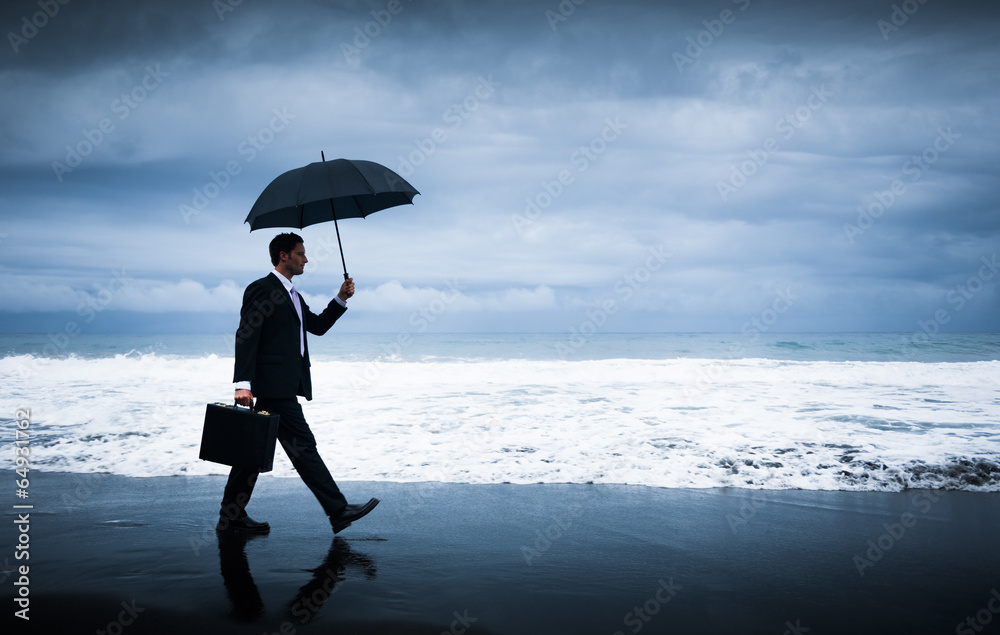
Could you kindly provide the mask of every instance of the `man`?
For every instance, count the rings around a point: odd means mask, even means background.
[[[302,238],[294,233],[277,235],[268,246],[274,271],[247,286],[244,295],[239,328],[236,335],[234,382],[236,403],[252,407],[255,397],[257,409],[280,415],[277,438],[301,478],[314,494],[328,516],[335,534],[370,512],[380,502],[374,498],[362,505],[348,504],[317,451],[315,439],[304,417],[297,395],[311,401],[312,392],[306,332],[323,336],[346,310],[346,302],[354,293],[353,279],[345,280],[337,295],[319,315],[313,314],[292,284],[292,278],[303,273],[307,260]],[[268,533],[269,523],[253,521],[245,510],[260,472],[233,466],[224,492],[217,532]]]

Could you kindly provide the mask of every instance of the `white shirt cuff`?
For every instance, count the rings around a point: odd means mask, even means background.
[[[234,390],[250,390],[251,388],[250,382],[246,381],[242,381],[238,382],[235,382],[234,386]]]
[[[342,300],[337,296],[335,294],[334,299],[341,307],[347,308],[347,306],[346,302]]]

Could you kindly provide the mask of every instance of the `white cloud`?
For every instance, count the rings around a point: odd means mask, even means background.
[[[474,306],[471,300],[461,293],[460,286],[454,283],[441,284],[440,288],[431,287],[403,286],[398,280],[391,280],[372,289],[359,289],[356,294],[350,301],[350,306],[358,310],[378,312],[407,312],[419,310],[429,306],[433,303],[446,303],[451,309],[468,310]],[[312,296],[306,295],[308,301],[315,306],[323,306],[330,299],[315,295],[315,305]]]
[[[82,292],[65,283],[55,283],[29,280],[25,278],[7,275],[0,277],[0,294],[4,299],[4,309],[17,312],[75,310],[85,301],[86,297]]]
[[[76,311],[82,315],[107,310],[124,310],[142,312],[223,312],[238,311],[242,300],[242,291],[232,280],[226,280],[211,288],[189,279],[176,282],[154,281],[130,278],[127,273],[120,270],[101,280],[91,282],[89,289],[62,282],[53,282],[23,277],[7,276],[0,278],[0,295],[8,299],[8,310],[19,312],[32,312]]]
[[[243,291],[231,280],[221,281],[214,289],[192,280],[182,280],[178,282],[165,283],[143,281],[129,282],[121,292],[120,299],[114,300],[115,308],[143,312],[168,312],[172,311],[209,312],[223,312],[238,311],[241,304]]]
[[[449,311],[468,312],[502,312],[535,311],[557,308],[556,297],[552,289],[544,285],[533,288],[510,288],[500,291],[467,293],[459,280],[446,281],[438,287],[405,286],[395,279],[369,290],[359,290],[350,301],[350,306],[358,310],[382,313],[420,311],[426,309],[433,311],[437,306],[446,307]],[[323,306],[331,299],[320,295],[304,294],[312,309]]]
[[[552,289],[543,285],[533,289],[519,288],[512,288],[499,293],[488,294],[480,301],[483,308],[492,311],[532,311],[552,309],[556,307],[556,298]]]

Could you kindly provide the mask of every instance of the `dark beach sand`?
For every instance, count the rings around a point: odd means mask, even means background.
[[[341,483],[351,501],[377,496],[383,501],[373,513],[334,538],[317,502],[299,480],[262,476],[249,509],[254,518],[271,522],[271,534],[246,541],[217,539],[214,529],[223,477],[138,478],[33,472],[30,490],[30,628],[14,617],[14,546],[18,536],[11,504],[5,506],[3,540],[4,624],[15,624],[15,632],[140,634],[145,633],[455,633],[486,634],[743,633],[780,634],[950,633],[971,617],[970,632],[999,632],[1000,582],[1000,498],[996,494],[914,491],[899,494],[721,489],[694,490],[605,485],[493,485]]]

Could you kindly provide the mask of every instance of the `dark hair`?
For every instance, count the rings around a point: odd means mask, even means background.
[[[278,265],[280,261],[280,253],[283,252],[290,255],[296,246],[304,242],[302,238],[294,233],[284,233],[276,236],[269,244],[269,250],[271,261],[274,266]]]

